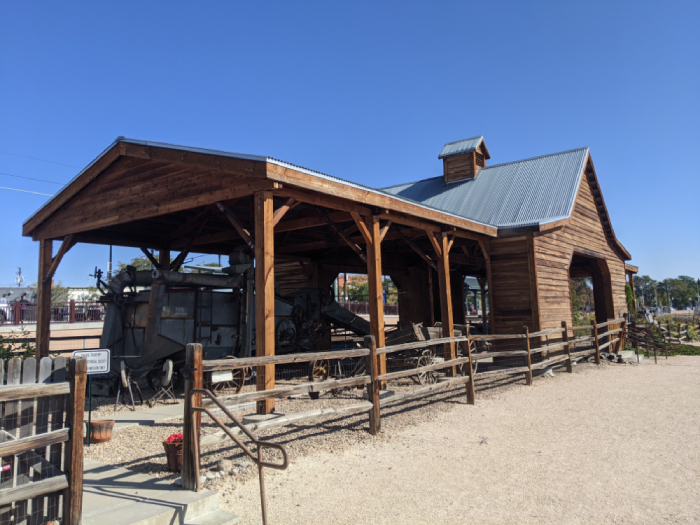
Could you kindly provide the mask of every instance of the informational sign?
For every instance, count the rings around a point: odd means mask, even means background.
[[[228,381],[233,381],[233,374],[230,370],[228,371],[216,371],[212,372],[212,377],[211,382],[216,383]]]
[[[110,370],[110,349],[96,349],[94,350],[81,350],[72,352],[73,357],[85,357],[87,360],[87,375],[108,373]]]

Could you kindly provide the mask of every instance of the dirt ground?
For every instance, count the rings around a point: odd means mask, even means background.
[[[415,425],[393,428],[389,420],[379,438],[363,441],[335,451],[327,449],[292,459],[288,471],[266,471],[269,517],[271,524],[586,524],[700,523],[700,357],[682,356],[659,360],[659,364],[606,366],[578,365],[574,374],[557,373],[555,378],[536,378],[533,387],[522,386],[500,390],[494,395],[480,397],[476,406],[467,406],[459,395],[449,410],[436,410],[436,417],[416,421]],[[257,475],[222,495],[222,507],[243,517],[242,524],[261,523]]]

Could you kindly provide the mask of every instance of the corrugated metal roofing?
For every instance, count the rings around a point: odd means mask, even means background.
[[[478,136],[445,144],[438,157],[440,159],[447,156],[475,151],[483,140],[483,136]]]
[[[505,229],[542,224],[570,217],[588,154],[588,148],[573,150],[479,169],[474,179],[445,183],[443,176],[386,188],[384,191],[478,222]]]

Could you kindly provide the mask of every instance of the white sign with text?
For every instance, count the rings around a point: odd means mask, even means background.
[[[73,357],[85,357],[87,360],[87,375],[108,373],[110,370],[110,349],[96,349],[94,350],[81,350],[72,352]]]

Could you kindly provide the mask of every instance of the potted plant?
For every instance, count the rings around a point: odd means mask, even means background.
[[[163,443],[166,455],[168,467],[171,472],[180,472],[182,467],[183,439],[183,433],[176,433],[169,436]]]
[[[90,443],[102,443],[110,441],[112,437],[113,428],[116,420],[92,420],[89,422],[90,428],[89,430],[90,434]]]

